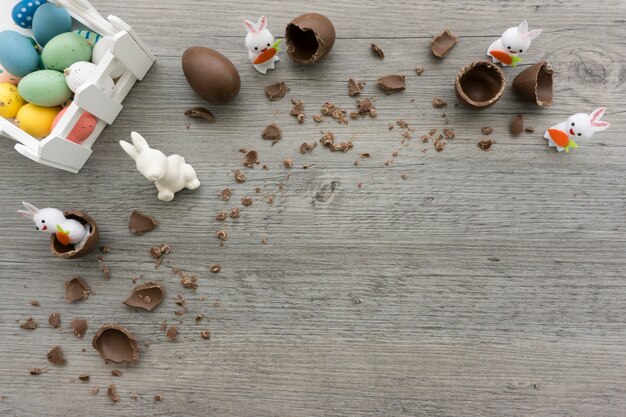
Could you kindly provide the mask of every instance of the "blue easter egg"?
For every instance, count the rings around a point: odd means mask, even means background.
[[[51,3],[47,3],[39,7],[34,14],[32,27],[35,39],[43,47],[46,45],[48,41],[60,34],[72,31],[72,20],[70,15],[66,10]]]
[[[22,28],[31,28],[34,14],[37,9],[43,4],[47,3],[47,0],[22,0],[17,3],[14,7],[12,11],[12,18],[16,25]]]
[[[35,48],[28,38],[14,31],[8,30],[0,32],[0,64],[10,73],[19,77],[23,77],[38,69],[39,63],[39,56]]]

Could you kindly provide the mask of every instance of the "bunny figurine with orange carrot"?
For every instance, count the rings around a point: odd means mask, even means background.
[[[493,42],[488,48],[487,55],[492,57],[494,63],[500,63],[504,66],[510,66],[515,67],[521,60],[518,55],[526,51],[530,46],[532,40],[538,37],[541,33],[543,29],[539,29],[528,31],[528,24],[525,19],[519,26],[508,28],[499,39]]]
[[[579,147],[574,140],[580,138],[584,140],[590,139],[595,132],[603,131],[610,127],[610,123],[600,120],[605,112],[605,107],[601,107],[589,114],[583,113],[578,113],[571,116],[565,121],[549,128],[544,135],[544,138],[547,139],[550,147],[556,147],[559,152],[564,150],[568,153],[570,148]]]
[[[267,20],[266,16],[262,16],[256,24],[248,20],[243,20],[248,32],[245,40],[245,44],[248,49],[249,58],[255,69],[264,74],[270,69],[275,69],[275,62],[279,60],[278,56],[280,40],[275,42],[272,34],[267,28]]]
[[[70,219],[66,218],[63,212],[55,208],[47,208],[39,209],[26,201],[22,203],[26,210],[18,210],[19,214],[34,221],[37,230],[51,234],[55,234],[58,241],[65,246],[72,245],[78,247],[82,246],[88,237],[91,231],[91,226],[88,224],[84,224],[74,219]]]

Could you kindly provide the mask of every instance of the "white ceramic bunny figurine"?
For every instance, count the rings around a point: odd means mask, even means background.
[[[487,55],[492,57],[494,63],[500,63],[504,66],[512,65],[514,68],[521,60],[518,55],[526,51],[530,46],[532,40],[536,38],[542,33],[542,29],[528,31],[528,24],[525,19],[519,26],[509,28],[502,34],[501,38],[493,42],[488,49]]]
[[[26,202],[22,202],[23,206],[28,210],[18,210],[19,214],[34,221],[37,230],[52,234],[56,234],[58,241],[67,246],[71,244],[80,247],[88,237],[91,230],[90,224],[85,224],[73,219],[67,219],[61,210],[54,208],[48,208],[40,209]]]
[[[605,106],[595,110],[590,114],[580,113],[570,116],[567,120],[549,128],[543,136],[548,140],[549,147],[556,147],[559,152],[564,150],[568,153],[570,148],[575,148],[579,146],[574,142],[574,138],[581,138],[585,140],[590,139],[595,132],[603,131],[610,127],[610,123],[600,120],[605,112]]]
[[[249,58],[256,70],[264,74],[269,69],[275,69],[275,62],[279,60],[278,54],[280,40],[274,42],[274,37],[267,28],[267,20],[266,16],[262,16],[256,24],[248,20],[243,20],[248,32],[244,42],[249,52]]]
[[[136,161],[137,170],[149,180],[154,181],[158,192],[158,198],[163,201],[170,201],[174,198],[175,193],[185,188],[193,190],[199,187],[200,183],[193,167],[185,162],[185,159],[179,155],[174,154],[167,157],[161,151],[150,148],[146,140],[138,132],[131,132],[132,144],[122,140],[119,143],[127,154]]]

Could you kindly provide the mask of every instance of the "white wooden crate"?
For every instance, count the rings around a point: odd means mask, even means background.
[[[16,141],[15,149],[21,154],[36,162],[75,173],[79,171],[90,157],[93,145],[107,124],[112,124],[122,109],[122,103],[136,81],[142,80],[154,62],[155,58],[130,26],[115,16],[110,16],[106,19],[86,0],[47,0],[67,9],[71,16],[87,28],[103,36],[111,36],[114,40],[114,45],[99,65],[94,78],[80,88],[76,93],[72,103],[50,135],[40,141],[23,131],[9,120],[0,117],[0,134]],[[80,144],[65,139],[85,111],[89,112],[98,119],[97,126],[89,138]],[[118,62],[122,62],[126,69],[116,82],[113,96],[103,93],[99,86],[110,74]]]

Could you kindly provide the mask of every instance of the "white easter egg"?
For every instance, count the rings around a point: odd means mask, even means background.
[[[64,71],[66,82],[71,91],[75,93],[81,86],[93,78],[98,66],[90,62],[81,61],[73,64]],[[103,92],[108,95],[112,95],[114,88],[113,78],[109,77],[104,82],[102,86]]]
[[[104,58],[106,54],[114,45],[114,41],[112,37],[108,36],[103,36],[95,45],[93,49],[92,58],[92,62],[95,64],[99,64]],[[126,70],[124,64],[118,61],[111,72],[111,77],[116,78],[120,77]]]

